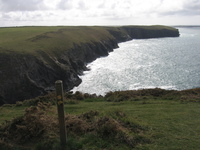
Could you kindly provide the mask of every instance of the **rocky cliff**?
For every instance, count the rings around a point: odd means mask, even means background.
[[[45,32],[33,37],[29,37],[25,40],[26,44],[19,44],[18,49],[27,44],[26,49],[33,49],[32,45],[37,45],[37,48],[31,51],[15,51],[15,48],[9,49],[0,45],[0,105],[7,103],[14,103],[17,101],[28,99],[45,94],[49,91],[54,91],[54,84],[56,80],[63,80],[65,90],[69,90],[81,83],[81,79],[79,77],[86,69],[86,64],[102,56],[107,56],[114,49],[118,47],[118,43],[130,40],[136,38],[147,38],[170,37],[178,37],[179,33],[177,29],[164,26],[123,26],[121,27],[74,27],[69,29],[61,28],[53,32]],[[75,30],[72,32],[72,28]]]

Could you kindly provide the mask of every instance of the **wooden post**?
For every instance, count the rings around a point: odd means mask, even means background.
[[[63,95],[64,97],[63,90],[63,84],[61,80],[59,80],[55,82],[56,92],[57,105],[58,115],[60,130],[60,138],[61,146],[64,146],[62,147],[66,146],[66,135],[65,120],[64,110],[64,106]]]

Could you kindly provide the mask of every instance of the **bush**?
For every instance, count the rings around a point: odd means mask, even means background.
[[[89,111],[78,115],[73,115],[67,114],[65,118],[66,127],[68,140],[68,146],[66,149],[74,150],[83,148],[83,143],[88,142],[94,145],[99,149],[105,148],[109,148],[109,145],[114,145],[116,144],[125,145],[129,147],[133,147],[138,144],[145,141],[145,136],[139,133],[144,133],[142,126],[136,125],[130,121],[128,123],[128,119],[122,111],[118,110],[109,113],[108,116],[102,116],[99,112],[94,110]],[[3,147],[9,148],[11,143],[11,147],[14,147],[14,145],[21,145],[29,143],[35,143],[35,150],[45,149],[52,150],[56,149],[60,150],[59,141],[58,143],[59,135],[58,123],[57,118],[52,116],[48,115],[48,108],[51,107],[39,102],[37,106],[32,106],[26,109],[24,116],[18,117],[0,127],[0,143],[4,143]],[[89,141],[92,136],[93,140]],[[99,144],[94,143],[95,141]],[[101,141],[100,143],[96,141]],[[96,149],[95,147],[91,149]]]
[[[8,122],[2,127],[1,128],[2,133],[0,134],[0,138],[2,138],[3,136],[4,142],[9,143],[16,143],[21,144],[35,140],[39,140],[50,134],[53,131],[58,128],[58,124],[57,119],[52,116],[47,115],[47,112],[48,106],[41,103],[39,103],[38,106],[32,106],[26,109],[25,112],[24,116],[18,117],[13,119],[12,121]]]
[[[67,99],[81,100],[90,99],[99,98],[103,96],[98,96],[95,94],[81,93],[83,92],[76,91],[75,93],[69,92],[65,94],[67,95],[65,95]]]
[[[162,98],[171,99],[178,98],[180,97],[180,93],[178,91],[172,90],[166,90],[158,88],[154,88],[156,89],[146,89],[136,90],[122,91],[108,92],[105,96],[106,100],[108,101],[112,101],[117,102],[130,100],[133,101],[145,100],[155,98],[153,99]]]
[[[33,99],[32,99],[21,101],[16,102],[16,106],[37,106],[39,102],[40,103],[49,103],[53,105],[57,104],[56,103],[56,98],[55,93],[50,93],[44,96],[40,96]]]
[[[64,104],[79,104],[79,101],[78,100],[68,99],[64,101]]]

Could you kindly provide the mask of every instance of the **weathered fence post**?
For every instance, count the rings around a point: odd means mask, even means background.
[[[63,95],[64,97],[63,90],[63,84],[61,80],[59,80],[55,82],[56,92],[57,105],[58,115],[60,130],[60,138],[61,146],[66,146],[66,133],[65,122],[64,107],[64,103],[63,98],[64,100]]]

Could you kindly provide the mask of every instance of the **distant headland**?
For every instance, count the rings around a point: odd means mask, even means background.
[[[178,29],[172,27],[157,25],[152,26],[75,26],[26,27],[14,27],[0,28],[0,96],[0,105],[32,98],[37,96],[42,95],[54,90],[54,84],[56,80],[62,80],[66,91],[71,89],[75,86],[78,86],[81,82],[80,76],[86,68],[87,63],[94,61],[97,58],[108,55],[114,49],[118,47],[118,43],[134,39],[160,38],[163,37],[178,37],[179,33]]]

